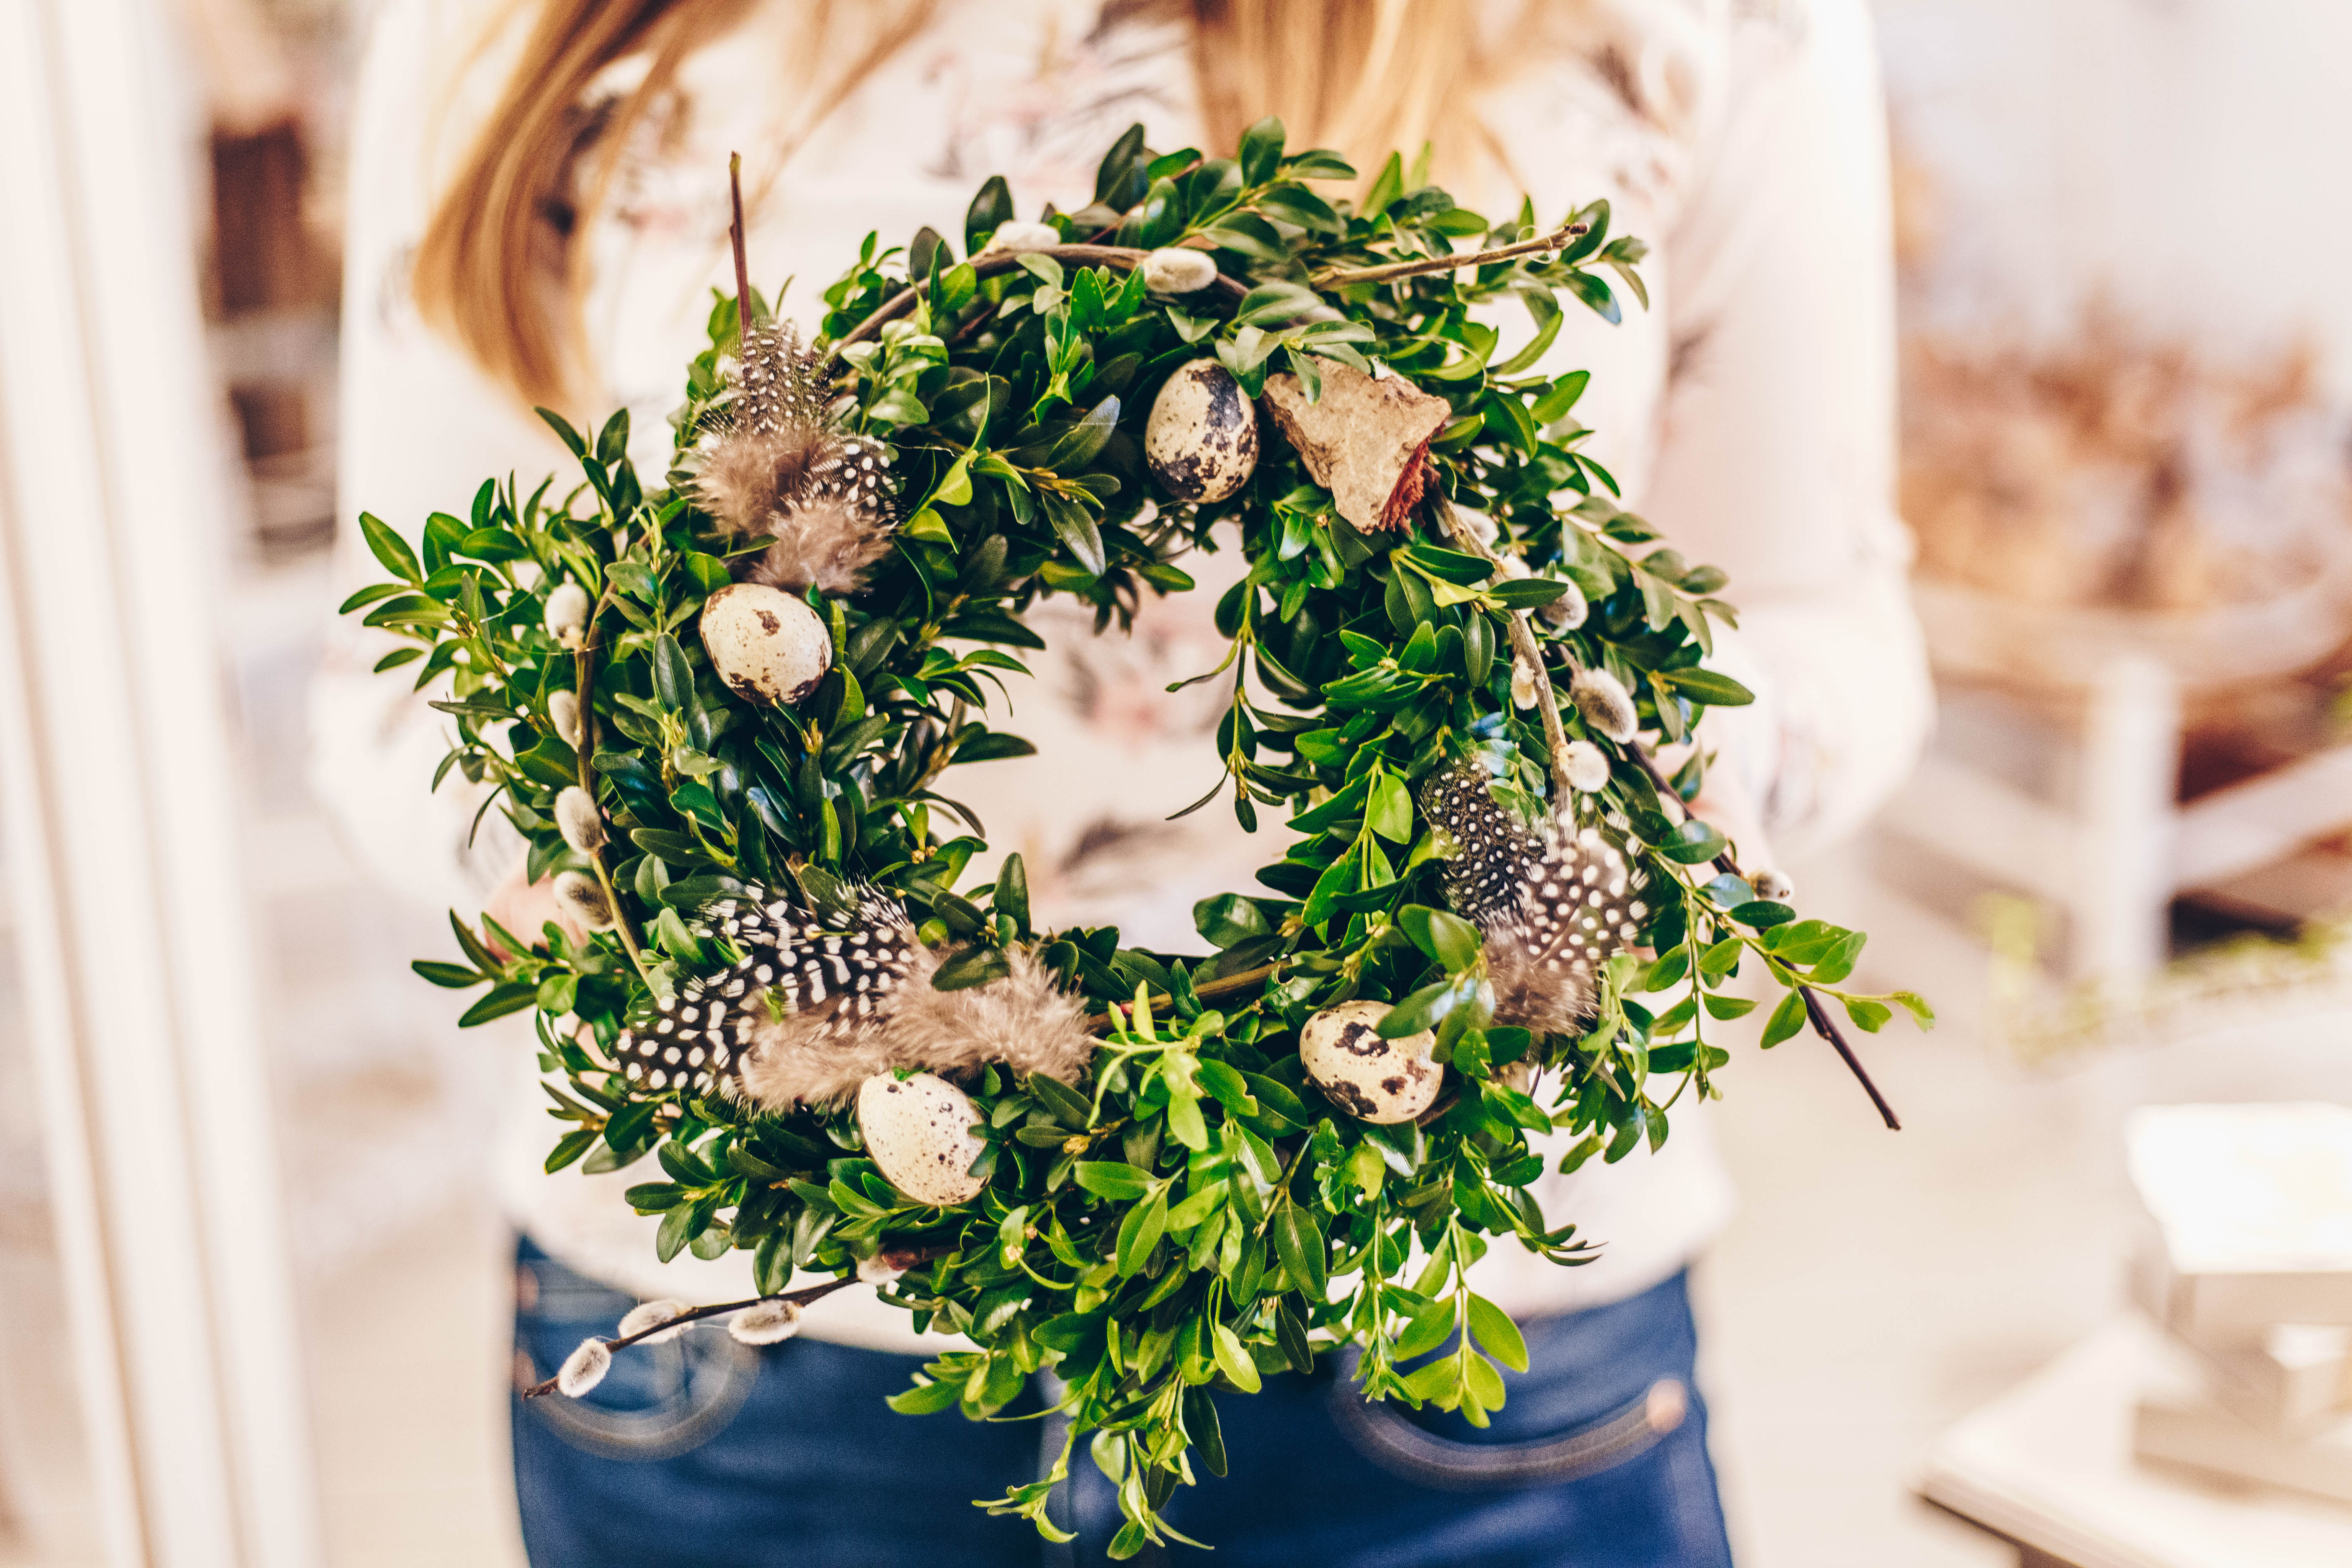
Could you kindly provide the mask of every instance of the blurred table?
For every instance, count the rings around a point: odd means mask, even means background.
[[[2186,1473],[2141,1465],[2131,1455],[2132,1412],[2142,1391],[2198,1376],[2189,1353],[2136,1314],[2107,1326],[2014,1390],[1957,1424],[1938,1443],[1917,1489],[1926,1500],[2019,1547],[2021,1568],[2339,1568],[2352,1563],[2352,1510],[2281,1491],[2227,1489]]]

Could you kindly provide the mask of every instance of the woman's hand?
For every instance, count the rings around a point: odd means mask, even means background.
[[[552,878],[544,878],[535,882],[527,879],[527,864],[519,862],[490,897],[484,912],[487,917],[524,942],[536,943],[546,923],[553,921],[575,944],[585,940],[585,932],[569,919],[554,896]],[[483,933],[492,950],[501,960],[512,958],[493,932]]]
[[[1699,795],[1685,807],[1688,815],[1714,826],[1730,841],[1732,859],[1760,897],[1785,901],[1791,889],[1788,879],[1780,871],[1769,835],[1764,826],[1760,807],[1741,776],[1731,768],[1708,768]],[[1655,756],[1660,769],[1670,777],[1689,756],[1686,746],[1663,748]]]
[[[1734,861],[1760,897],[1785,900],[1790,889],[1788,879],[1780,870],[1757,801],[1742,778],[1732,769],[1709,769],[1702,791],[1689,807],[1691,814],[1718,828],[1731,842]]]

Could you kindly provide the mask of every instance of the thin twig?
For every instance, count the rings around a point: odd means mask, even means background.
[[[597,793],[592,760],[594,753],[595,731],[593,700],[597,619],[605,605],[602,598],[592,609],[583,635],[582,646],[575,655],[575,690],[582,732],[576,753],[576,767],[580,786],[593,803]],[[604,849],[601,847],[589,855],[614,921],[613,927],[639,978],[651,988],[651,975],[633,933],[629,920],[604,860]]]
[[[1890,1130],[1901,1131],[1900,1120],[1874,1081],[1811,987],[1800,984],[1795,988],[1802,999],[1811,1028],[1832,1046],[1865,1091]],[[1669,775],[1651,753],[1637,742],[1629,748],[1656,787],[1665,795],[1679,802],[1680,796]],[[1727,851],[1714,857],[1712,863],[1718,871],[1746,879],[1733,856]]]
[[[739,358],[749,333],[751,290],[748,269],[744,207],[740,179],[740,153],[730,153],[730,171],[731,217],[730,235],[736,281],[739,313]]]
[[[1889,1130],[1901,1131],[1902,1125],[1895,1112],[1878,1089],[1830,1016],[1818,994],[1810,987],[1800,985],[1798,991],[1803,1001],[1812,1029],[1832,1045],[1867,1093]]]
[[[1092,245],[1062,245],[1022,252],[990,252],[970,258],[978,278],[985,279],[1019,269],[1019,255],[1040,254],[1068,264],[1108,267],[1120,271],[1132,271],[1150,253],[1140,248]],[[884,324],[910,313],[921,297],[921,289],[909,287],[891,297],[832,345],[834,355],[848,344],[874,338]],[[1248,286],[1221,274],[1211,286],[1236,300],[1246,294]]]
[[[1507,622],[1516,661],[1530,671],[1547,742],[1555,800],[1567,800],[1571,793],[1565,759],[1568,742],[1541,648],[1528,623],[1527,610],[1510,611]],[[1500,570],[1503,564],[1501,556],[1463,520],[1460,510],[1443,502],[1448,533],[1469,550]]]
[[[1244,990],[1274,975],[1280,966],[1278,963],[1263,965],[1234,974],[1199,984],[1194,988],[1195,998],[1209,999]],[[1110,1028],[1118,1021],[1111,1011],[1087,1016],[1084,1023],[1090,1033]]]
[[[631,1335],[604,1341],[609,1350],[622,1350],[698,1321],[746,1310],[767,1301],[786,1301],[803,1307],[859,1281],[854,1274],[804,1289],[706,1306],[686,1311]],[[879,1255],[885,1261],[902,1271],[955,1250],[950,1246],[930,1246],[912,1248],[884,1248]],[[522,1398],[539,1398],[556,1391],[559,1379],[551,1377],[522,1390]]]
[[[1355,284],[1382,282],[1406,277],[1465,268],[1538,252],[1559,251],[1570,240],[1588,233],[1589,226],[1578,222],[1539,237],[1473,253],[1430,258],[1356,268],[1328,268],[1310,276],[1309,282],[1319,289],[1333,289]]]

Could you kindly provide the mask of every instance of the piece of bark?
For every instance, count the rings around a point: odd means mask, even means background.
[[[1333,360],[1318,359],[1321,385],[1319,400],[1309,402],[1305,385],[1294,373],[1268,376],[1262,400],[1315,479],[1331,490],[1338,511],[1360,531],[1405,525],[1430,479],[1429,441],[1453,417],[1450,404],[1394,374],[1375,378]]]

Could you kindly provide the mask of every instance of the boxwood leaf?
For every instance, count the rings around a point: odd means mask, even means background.
[[[1760,1039],[1760,1046],[1769,1048],[1795,1036],[1807,1023],[1807,1012],[1801,994],[1792,990],[1784,996],[1769,1019]]]

